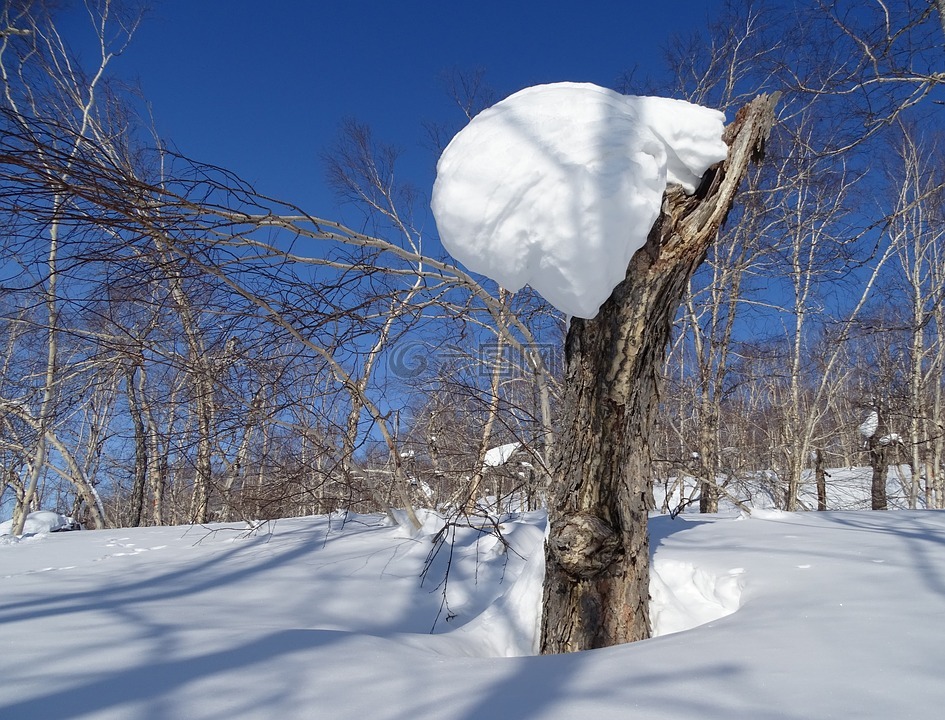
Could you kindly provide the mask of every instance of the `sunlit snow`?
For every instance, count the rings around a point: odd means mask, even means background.
[[[121,529],[32,535],[15,544],[0,544],[0,615],[4,652],[0,654],[0,718],[87,718],[97,720],[227,720],[231,718],[365,720],[510,718],[624,720],[731,720],[735,718],[935,718],[945,704],[941,670],[945,662],[945,513],[932,511],[790,513],[760,509],[748,515],[651,517],[651,614],[657,639],[566,656],[534,657],[540,610],[545,517],[537,512],[498,518],[507,545],[491,533],[492,525],[459,527],[437,554],[431,537],[443,524],[436,514],[422,511],[423,533],[405,533],[379,515],[336,514],[268,523]],[[867,467],[857,473],[862,485],[871,477]]]
[[[865,420],[861,424],[858,428],[858,431],[861,436],[865,438],[871,438],[876,433],[879,422],[878,412],[876,410],[872,410]]]
[[[71,529],[78,526],[72,518],[50,511],[36,511],[28,514],[23,526],[23,535],[34,535]],[[13,520],[11,519],[0,523],[0,537],[9,536],[12,532]]]
[[[623,280],[630,258],[642,246],[660,210],[662,195],[668,183],[678,183],[691,194],[706,170],[726,157],[727,148],[722,139],[724,114],[679,100],[623,95],[591,84],[559,83],[524,89],[477,115],[450,143],[439,160],[431,204],[443,245],[456,259],[513,292],[528,283],[561,312],[583,318],[592,318],[617,284]]]
[[[484,454],[484,465],[487,467],[496,467],[505,464],[511,457],[521,446],[521,442],[514,442],[491,448]]]

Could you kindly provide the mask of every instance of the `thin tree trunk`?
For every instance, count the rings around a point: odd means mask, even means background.
[[[870,449],[870,456],[872,469],[871,492],[871,510],[886,510],[888,506],[887,502],[886,483],[888,471],[887,448],[878,446]]]
[[[818,447],[814,452],[815,477],[816,481],[818,504],[818,511],[827,511],[826,479],[827,475],[824,465],[824,459],[823,452]]]
[[[224,522],[230,522],[233,505],[234,486],[239,491],[243,490],[244,475],[249,461],[249,455],[250,445],[254,432],[259,424],[262,415],[264,387],[260,387],[254,396],[246,413],[241,441],[238,447],[233,460],[226,469],[226,478],[223,489],[223,501],[220,513],[220,519]],[[302,450],[304,468],[304,446]]]
[[[496,351],[493,363],[491,375],[489,401],[486,419],[481,433],[479,447],[476,457],[476,463],[470,483],[465,505],[466,512],[473,514],[476,510],[477,502],[482,489],[482,484],[485,471],[485,457],[490,445],[492,436],[492,429],[499,414],[500,404],[500,385],[503,373],[505,360],[504,355],[505,346],[503,333],[499,332],[496,336]],[[507,290],[499,289],[499,303],[505,308],[507,301]],[[498,503],[499,497],[497,492],[496,497]]]
[[[14,506],[12,534],[18,536],[23,534],[25,523],[37,491],[38,483],[46,462],[47,448],[47,430],[52,412],[52,406],[57,378],[58,338],[58,296],[57,285],[58,277],[59,217],[54,217],[50,227],[50,236],[47,266],[49,274],[45,296],[48,326],[47,331],[47,358],[44,376],[43,393],[37,419],[37,436],[35,448],[29,465],[30,469],[29,479],[21,501]],[[58,194],[54,200],[54,207],[58,208],[62,204]]]
[[[725,130],[730,156],[721,166],[709,171],[696,195],[687,197],[677,187],[666,190],[662,214],[649,234],[646,246],[633,256],[626,277],[592,320],[572,319],[565,346],[566,371],[561,436],[557,443],[553,495],[549,510],[550,532],[547,546],[541,648],[543,653],[578,651],[642,639],[649,636],[649,548],[647,523],[651,476],[650,441],[658,399],[658,382],[674,315],[690,277],[701,262],[732,205],[736,191],[751,159],[759,157],[773,121],[774,97],[761,96],[739,111],[736,121]]]
[[[214,405],[212,381],[206,376],[202,361],[194,363],[193,369],[196,395],[195,406],[198,432],[196,452],[195,474],[190,509],[190,522],[196,524],[208,523],[212,472],[212,434],[214,427]]]
[[[719,493],[717,465],[719,444],[718,439],[718,432],[719,414],[715,406],[717,398],[710,399],[704,394],[701,404],[699,434],[700,438],[699,451],[703,478],[700,484],[700,496],[699,507],[700,513],[718,513]]]
[[[909,432],[910,458],[912,470],[908,496],[909,509],[916,509],[919,492],[919,476],[922,463],[921,450],[928,447],[921,434],[923,424],[922,420],[925,415],[925,395],[923,366],[927,352],[924,339],[926,314],[925,310],[924,299],[921,295],[922,286],[919,268],[914,266],[911,274],[913,314],[911,331],[912,337],[910,359],[910,396],[909,400],[910,410]]]
[[[146,428],[146,450],[148,483],[152,497],[151,520],[156,527],[164,524],[164,494],[168,464],[167,450],[171,428],[173,424],[172,419],[168,425],[168,437],[164,445],[165,449],[162,453],[162,445],[156,419],[147,392],[147,380],[146,367],[142,361],[138,369],[137,399],[141,415],[145,422]],[[173,401],[168,405],[173,408]]]
[[[90,523],[96,529],[103,529],[105,525],[105,514],[101,499],[91,482],[86,478],[81,467],[70,450],[56,435],[53,431],[49,430],[46,438],[47,442],[62,458],[66,465],[67,472],[52,468],[72,482],[76,489],[77,495],[85,502],[88,509]]]
[[[931,415],[926,422],[926,437],[931,437],[931,463],[927,458],[926,467],[926,508],[945,509],[945,497],[943,497],[942,459],[945,452],[945,422],[943,422],[943,392],[942,377],[945,370],[945,340],[942,336],[945,331],[945,311],[939,302],[932,311],[938,331],[937,347],[933,360],[931,379],[932,397]],[[943,23],[945,23],[945,13],[943,13]]]
[[[137,396],[135,379],[136,367],[132,365],[126,369],[126,388],[128,404],[134,430],[135,460],[133,476],[130,525],[135,528],[141,525],[147,476],[148,461],[147,442],[145,426]]]
[[[870,463],[872,469],[871,490],[871,510],[887,510],[887,491],[889,432],[886,424],[884,408],[877,408],[879,418],[877,429],[869,439],[868,443]]]

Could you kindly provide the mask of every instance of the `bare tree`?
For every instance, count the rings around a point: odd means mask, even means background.
[[[832,118],[830,132],[814,138],[813,150],[842,153],[864,146],[879,136],[900,117],[926,102],[945,78],[945,34],[942,22],[942,6],[940,0],[874,0],[870,2],[813,0],[800,5],[792,16],[792,24],[784,30],[787,42],[779,63],[779,71],[787,86],[796,92],[817,99],[823,111]]]
[[[759,157],[772,124],[776,99],[763,95],[742,109],[724,136],[730,147],[728,159],[704,178],[702,191],[689,198],[678,188],[667,189],[661,215],[650,232],[646,246],[633,256],[626,276],[593,320],[572,319],[566,343],[566,380],[562,424],[554,472],[555,484],[549,509],[551,527],[547,546],[541,648],[543,653],[576,651],[640,639],[649,636],[648,601],[649,567],[647,521],[651,472],[650,440],[658,397],[658,383],[673,318],[689,278],[704,258],[732,204],[751,159]]]
[[[939,320],[942,314],[942,284],[945,279],[945,232],[942,225],[942,207],[945,196],[945,183],[939,166],[929,160],[936,156],[936,147],[904,123],[897,123],[902,134],[895,164],[888,180],[895,196],[890,232],[891,240],[895,246],[898,271],[891,283],[890,300],[901,298],[905,301],[903,324],[908,334],[908,376],[905,402],[907,419],[911,474],[908,502],[915,509],[920,492],[920,476],[925,474],[927,488],[937,488],[941,477],[942,438],[945,421],[941,414],[941,380],[945,349]],[[935,493],[928,493],[927,503]]]
[[[46,245],[43,290],[46,319],[46,365],[42,381],[42,395],[33,418],[37,430],[35,447],[31,453],[28,483],[14,513],[14,533],[21,533],[31,500],[46,462],[60,377],[59,354],[62,267],[73,200],[65,188],[70,181],[73,168],[92,152],[107,162],[118,156],[112,138],[121,132],[108,110],[109,97],[105,84],[106,71],[114,58],[124,49],[135,31],[140,15],[118,13],[110,0],[89,4],[90,29],[99,52],[91,73],[85,73],[76,63],[48,14],[39,3],[5,3],[0,14],[0,79],[3,130],[13,136],[31,139],[37,170],[44,174],[53,192],[43,206]],[[41,135],[43,127],[33,121],[47,119],[52,111],[61,132]],[[100,527],[103,521],[97,510],[92,511],[93,523]]]

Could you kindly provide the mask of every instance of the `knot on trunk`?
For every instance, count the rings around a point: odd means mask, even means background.
[[[590,579],[600,574],[610,566],[619,556],[621,548],[621,538],[610,525],[600,518],[590,513],[576,513],[556,521],[549,538],[549,547],[553,556],[562,569],[570,576],[577,579]]]

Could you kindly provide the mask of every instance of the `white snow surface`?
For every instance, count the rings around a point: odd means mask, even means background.
[[[23,536],[54,532],[74,524],[74,519],[52,511],[35,511],[28,514],[24,523]],[[0,536],[11,536],[13,529],[13,521],[11,519],[0,523]]]
[[[872,410],[870,413],[858,428],[858,431],[861,436],[868,439],[872,437],[877,432],[879,418],[877,410]]]
[[[733,476],[717,475],[717,483],[724,489],[719,501],[719,509],[723,512],[739,512],[747,506],[755,516],[766,511],[775,511],[784,504],[783,481],[772,469]],[[866,467],[831,467],[826,469],[826,507],[831,510],[870,510],[872,502],[872,468]],[[666,513],[684,512],[698,514],[701,480],[691,475],[671,477],[653,483],[655,507]],[[889,508],[901,510],[908,509],[911,492],[915,491],[918,508],[925,509],[924,481],[922,477],[913,478],[909,464],[890,465],[887,471],[886,493]],[[802,473],[798,499],[799,507],[804,510],[815,510],[819,507],[814,469],[806,469]]]
[[[432,207],[442,243],[454,258],[513,292],[528,283],[550,303],[566,314],[590,319],[625,276],[631,256],[642,247],[660,209],[662,195],[668,183],[676,183],[692,194],[706,170],[726,157],[727,147],[721,138],[725,119],[723,113],[675,99],[629,96],[587,83],[556,83],[523,89],[476,116],[447,146],[438,163],[432,198]]]
[[[422,583],[419,578],[441,518],[424,513],[424,534],[412,535],[378,517],[349,514],[281,520],[250,531],[244,524],[109,530],[37,535],[0,548],[0,613],[4,652],[0,654],[0,717],[9,720],[64,718],[142,720],[258,718],[355,720],[513,718],[570,720],[681,719],[937,718],[945,702],[940,670],[945,664],[945,512],[932,511],[792,513],[768,511],[746,516],[658,516],[650,519],[653,572],[651,613],[660,636],[644,642],[564,656],[533,656],[540,609],[545,518],[540,512],[503,517],[500,524],[511,548],[473,527],[456,528],[445,606],[440,605],[450,548],[441,548]]]
[[[497,467],[505,464],[511,457],[521,446],[521,442],[514,442],[491,448],[485,452],[483,463],[487,467]]]

